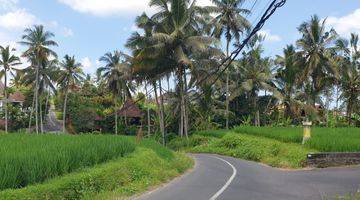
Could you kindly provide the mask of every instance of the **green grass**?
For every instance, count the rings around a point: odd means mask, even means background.
[[[316,152],[316,150],[301,146],[302,145],[281,142],[276,140],[267,138],[242,134],[235,133],[232,131],[224,132],[226,131],[207,131],[204,135],[204,132],[196,133],[187,140],[178,138],[169,143],[169,147],[176,149],[182,149],[189,152],[198,153],[211,153],[235,157],[237,158],[259,162],[267,164],[274,167],[287,168],[300,168],[305,165],[306,155],[310,152]]]
[[[128,137],[114,136],[88,135],[75,136],[67,135],[43,135],[10,134],[6,135],[0,135],[0,190],[11,188],[19,188],[36,183],[40,183],[46,180],[69,173],[82,168],[106,162],[113,159],[124,156],[134,151],[136,146],[134,140]]]
[[[69,199],[120,199],[127,198],[135,194],[138,194],[147,190],[151,187],[158,185],[171,179],[183,173],[193,165],[193,161],[182,153],[175,153],[151,141],[145,141],[140,143],[134,152],[123,157],[110,161],[106,163],[87,168],[59,177],[49,180],[44,183],[30,186],[20,189],[9,189],[0,192],[0,199],[8,200],[25,200],[50,199],[54,200]]]
[[[316,149],[323,152],[353,152],[360,151],[360,128],[346,127],[348,128],[334,128],[316,127],[312,127],[312,138],[305,145],[310,148]],[[298,143],[299,145],[302,141],[302,127],[260,127],[241,126],[233,129],[237,133],[246,134],[274,139],[284,142]]]

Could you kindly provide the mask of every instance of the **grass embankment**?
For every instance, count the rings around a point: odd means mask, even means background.
[[[348,128],[334,128],[316,127],[312,127],[312,136],[310,140],[305,145],[310,148],[316,149],[322,152],[353,152],[360,151],[360,128],[346,127]],[[301,127],[259,127],[241,126],[234,128],[234,131],[238,133],[251,135],[265,137],[278,140],[284,142],[288,142],[301,144],[302,141],[303,131]]]
[[[139,144],[136,144],[133,138],[122,137],[118,136],[32,136],[13,136],[7,135],[1,137],[1,144],[4,144],[4,140],[11,141],[16,144],[12,137],[18,137],[23,140],[28,139],[34,144],[39,145],[39,149],[25,145],[24,148],[30,148],[28,152],[31,158],[27,158],[25,152],[21,153],[17,156],[8,149],[7,156],[8,168],[12,168],[11,162],[24,164],[25,166],[21,168],[20,172],[27,171],[28,174],[24,174],[16,176],[18,180],[26,180],[31,176],[40,175],[39,172],[43,172],[45,176],[50,173],[52,178],[59,167],[62,168],[66,164],[75,163],[79,168],[70,173],[60,170],[64,175],[50,179],[50,176],[46,180],[41,176],[39,180],[45,180],[43,183],[33,184],[20,189],[7,189],[0,192],[0,199],[99,199],[127,197],[146,190],[150,187],[159,184],[177,176],[193,165],[192,160],[184,155],[179,153],[175,153],[160,145],[152,141],[145,140]],[[22,141],[21,144],[31,144],[26,141]],[[119,151],[116,157],[113,153]],[[50,144],[42,144],[41,142],[47,142]],[[92,155],[91,159],[85,155]],[[9,177],[16,177],[10,173]],[[54,151],[57,147],[59,152]],[[38,152],[39,158],[35,157]],[[17,149],[21,151],[20,145]],[[10,155],[14,158],[12,162]],[[28,159],[34,159],[32,162]],[[119,148],[123,150],[115,150]],[[3,153],[7,153],[2,149]],[[110,155],[114,155],[111,159]],[[66,147],[69,148],[66,152]],[[49,167],[44,164],[49,164]],[[36,166],[29,166],[33,164]]]
[[[315,152],[317,151],[297,144],[284,143],[276,140],[254,136],[234,133],[233,131],[204,131],[196,133],[187,141],[184,139],[175,139],[168,145],[174,149],[183,149],[189,152],[200,153],[212,153],[230,156],[243,159],[264,163],[274,167],[289,168],[299,168],[304,167],[306,156],[309,152]]]

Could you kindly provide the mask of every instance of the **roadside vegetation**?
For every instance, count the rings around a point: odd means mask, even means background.
[[[226,132],[222,131],[203,131],[194,134],[187,140],[177,138],[169,143],[169,147],[174,149],[183,150],[196,153],[211,153],[229,156],[237,158],[259,162],[275,167],[282,168],[301,168],[305,166],[306,157],[309,152],[317,152],[317,150],[312,149],[296,144],[285,143],[272,139],[261,137],[235,133],[234,131],[230,131]]]
[[[8,162],[7,170],[3,164],[1,173],[7,176],[1,176],[2,189],[18,184],[16,187],[24,187],[19,189],[8,189],[0,191],[0,199],[87,199],[101,199],[115,197],[117,198],[126,197],[145,191],[151,187],[167,181],[179,175],[192,167],[193,161],[182,153],[175,153],[151,140],[143,140],[141,143],[135,144],[135,139],[118,136],[27,136],[21,135],[19,136],[7,135],[2,137],[2,141],[5,140],[14,145],[16,150],[20,151],[16,156],[10,155],[17,163]],[[32,148],[28,144],[38,144],[39,148]],[[77,166],[77,170],[67,170],[73,167],[71,164]],[[20,145],[16,145],[15,139],[20,139]],[[4,185],[4,183],[10,183],[14,185]],[[14,169],[20,169],[17,173]],[[27,180],[32,177],[35,180]],[[45,180],[42,184],[39,180]],[[1,153],[5,153],[4,148]],[[54,151],[58,148],[58,152]],[[73,152],[77,150],[76,154]]]
[[[310,148],[316,149],[322,152],[355,152],[360,151],[360,128],[350,127],[337,128],[319,127],[313,127],[311,133],[312,131],[312,136],[310,140],[306,142],[306,146]],[[239,126],[234,128],[234,132],[242,134],[246,134],[263,137],[275,139],[284,142],[288,142],[300,144],[302,143],[303,135],[303,127],[259,127],[243,126]]]

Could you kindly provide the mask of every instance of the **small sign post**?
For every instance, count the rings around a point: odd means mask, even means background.
[[[302,144],[306,144],[304,143],[311,138],[311,130],[312,122],[307,120],[303,122],[303,139]]]

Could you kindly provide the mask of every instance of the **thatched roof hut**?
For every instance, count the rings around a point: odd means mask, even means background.
[[[141,118],[143,115],[142,111],[140,109],[135,103],[132,99],[128,99],[123,106],[118,112],[118,116],[120,116],[132,118]]]

